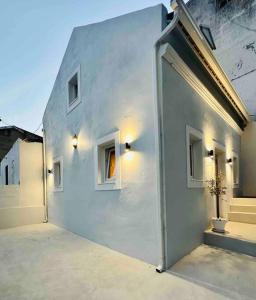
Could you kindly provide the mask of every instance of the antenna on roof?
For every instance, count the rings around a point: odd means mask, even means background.
[[[4,125],[8,126],[12,126],[11,125],[7,123],[0,117],[0,123],[1,121]]]

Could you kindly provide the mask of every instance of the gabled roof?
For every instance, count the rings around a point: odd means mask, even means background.
[[[43,138],[40,136],[15,126],[3,126],[5,127],[0,127],[0,163],[2,160],[12,147],[15,142],[19,139],[29,142],[36,142],[43,143]]]

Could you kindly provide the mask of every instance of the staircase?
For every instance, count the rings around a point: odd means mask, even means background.
[[[237,252],[242,253],[256,257],[256,198],[233,198],[230,204],[230,211],[228,214],[228,222],[226,226],[226,231],[225,234],[213,232],[210,228],[204,232],[204,243],[209,245],[226,249]]]
[[[230,205],[230,211],[228,214],[228,219],[229,221],[243,223],[256,224],[256,198],[233,198]]]

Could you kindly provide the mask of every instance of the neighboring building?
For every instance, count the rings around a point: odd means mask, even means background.
[[[42,137],[15,126],[2,126],[4,127],[0,127],[0,162],[3,158],[9,151],[13,145],[18,139],[30,141],[28,142],[37,142],[41,143],[43,142]]]
[[[1,143],[0,152],[6,155],[0,159],[0,228],[5,228],[34,223],[41,223],[45,219],[44,196],[43,171],[43,141],[42,137],[33,134],[16,127],[12,126],[7,128],[5,127],[0,128]]]
[[[106,246],[156,265],[159,270],[165,269],[203,242],[203,234],[215,212],[215,203],[206,188],[206,179],[215,178],[216,170],[221,170],[225,178],[227,193],[221,204],[222,216],[228,216],[229,202],[233,196],[242,194],[239,172],[239,160],[243,130],[251,119],[232,85],[222,70],[182,1],[173,2],[174,14],[168,14],[163,4],[99,23],[75,28],[71,37],[59,71],[43,118],[46,154],[46,165],[49,172],[47,180],[47,192],[49,221]],[[233,165],[227,164],[226,160],[232,158]]]
[[[225,71],[246,105],[250,115],[256,116],[256,89],[255,87],[256,77],[256,0],[190,0],[187,5],[190,12],[198,24],[208,25],[211,29],[216,46],[214,53],[223,67]]]

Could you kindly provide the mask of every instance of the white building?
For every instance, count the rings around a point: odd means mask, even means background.
[[[42,138],[31,134],[26,135],[26,139],[22,140],[22,134],[12,146],[11,145],[12,138],[9,136],[12,135],[16,137],[15,133],[17,128],[1,128],[0,130],[2,132],[7,130],[11,134],[9,135],[2,136],[2,143],[5,143],[6,147],[11,147],[2,159],[1,157],[0,166],[0,228],[5,228],[36,223],[42,223],[45,219],[44,193],[43,172],[43,149]]]
[[[228,215],[231,197],[243,194],[239,176],[239,162],[243,130],[250,120],[249,116],[241,100],[223,71],[182,1],[173,2],[174,14],[168,14],[163,4],[99,23],[75,28],[71,37],[43,117],[46,153],[48,215],[49,221],[101,244],[156,265],[162,271],[203,242],[203,234],[215,212],[215,202],[206,188],[206,180],[215,178],[216,166],[223,172],[227,193],[221,202],[221,213],[224,217]],[[233,164],[228,164],[226,159],[232,159]]]

